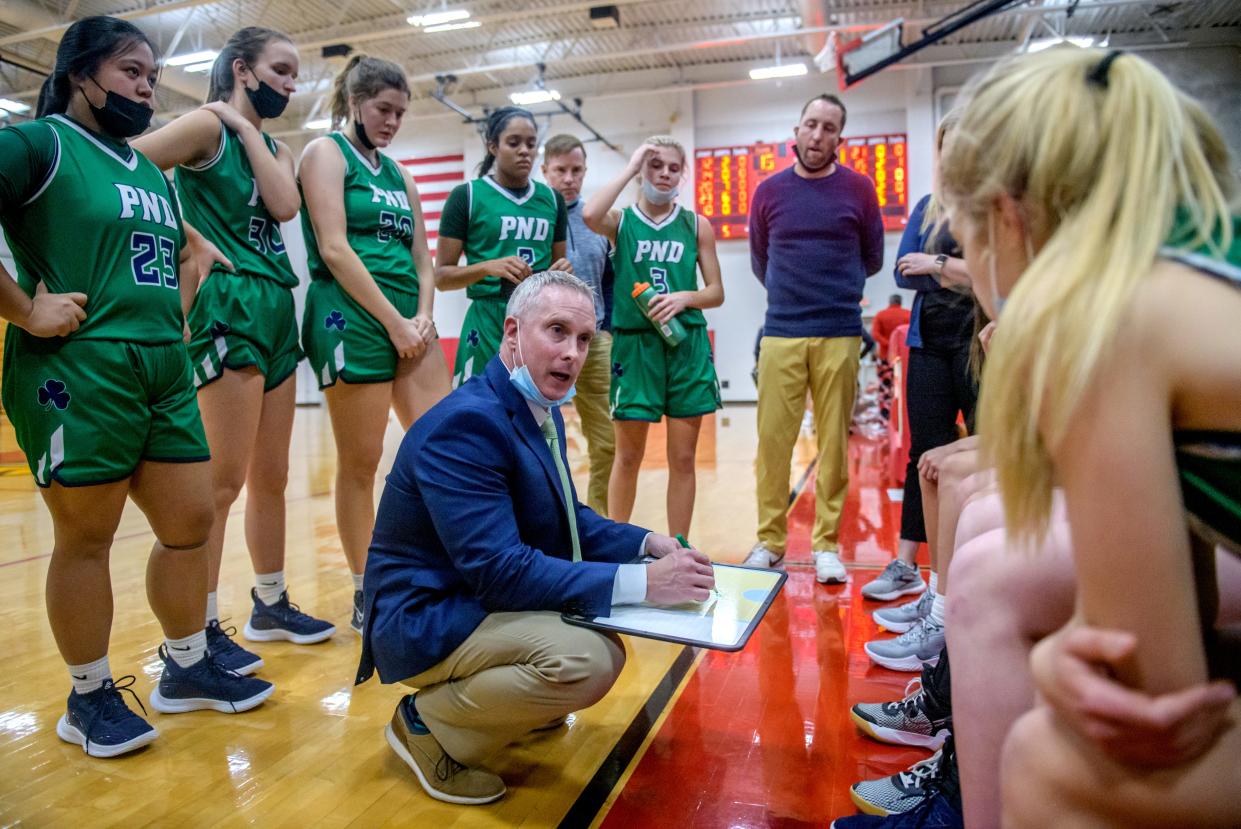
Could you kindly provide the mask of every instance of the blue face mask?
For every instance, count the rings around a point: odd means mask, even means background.
[[[521,353],[520,342],[520,325],[519,323],[517,337],[517,356],[521,359],[522,365],[511,370],[509,376],[510,381],[525,399],[535,404],[548,409],[560,406],[570,401],[576,394],[575,386],[570,388],[564,396],[557,400],[549,399],[539,390],[532,377]]]

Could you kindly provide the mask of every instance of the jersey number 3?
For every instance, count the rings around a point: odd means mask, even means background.
[[[179,260],[177,245],[173,239],[144,232],[134,232],[131,238],[131,265],[135,282],[140,285],[162,286],[177,290],[179,286],[177,271]]]
[[[664,268],[651,267],[649,271],[652,283],[657,293],[664,294],[669,294],[669,286],[667,278],[667,272]]]

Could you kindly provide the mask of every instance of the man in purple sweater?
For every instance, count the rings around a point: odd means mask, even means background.
[[[845,582],[846,572],[838,557],[838,525],[848,485],[847,440],[857,381],[862,326],[860,306],[865,278],[881,270],[883,258],[883,228],[876,192],[869,178],[837,164],[837,150],[846,118],[845,104],[834,95],[820,95],[806,104],[794,132],[797,164],[760,184],[751,203],[749,235],[753,271],[768,291],[768,307],[758,366],[757,542],[744,563],[768,568],[782,563],[786,546],[791,453],[799,431],[808,388],[812,399],[819,456],[816,483],[816,513],[812,544],[818,582]]]

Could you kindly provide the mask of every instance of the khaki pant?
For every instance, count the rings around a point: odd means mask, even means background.
[[[469,767],[482,766],[505,746],[534,729],[599,701],[615,683],[625,663],[625,650],[617,636],[564,623],[557,612],[505,612],[488,615],[476,630],[442,662],[403,683],[418,689],[416,709],[424,722],[451,758]]]
[[[835,551],[838,547],[838,525],[848,487],[848,435],[856,392],[860,345],[859,337],[811,338],[762,337],[760,348],[758,380],[756,487],[758,507],[758,539],[779,554],[786,549],[791,457],[804,412],[807,386],[812,399],[818,451],[818,468],[815,483],[816,509],[811,549],[818,551]]]
[[[573,401],[580,418],[583,432],[587,441],[590,470],[586,504],[597,513],[606,517],[608,486],[615,453],[615,436],[609,408],[609,394],[611,375],[611,334],[599,330],[590,346],[587,357],[576,384],[577,393]]]

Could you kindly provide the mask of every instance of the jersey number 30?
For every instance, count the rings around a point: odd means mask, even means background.
[[[387,242],[394,237],[402,241],[408,241],[412,239],[413,233],[413,226],[412,217],[398,214],[388,211],[380,211],[380,225],[377,235],[378,241]]]
[[[249,226],[249,241],[260,253],[265,255],[270,253],[278,255],[286,252],[278,224],[259,217],[252,217]]]
[[[135,282],[140,285],[162,286],[177,290],[179,286],[177,271],[179,260],[177,245],[173,239],[144,232],[134,232],[131,238],[131,265]]]

